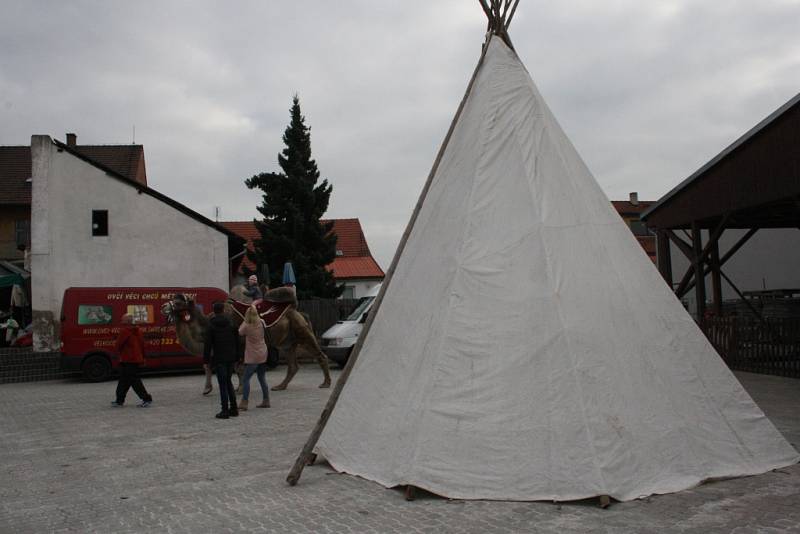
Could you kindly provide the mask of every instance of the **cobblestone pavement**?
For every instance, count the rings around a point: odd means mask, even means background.
[[[285,484],[286,475],[315,422],[330,391],[316,388],[322,377],[317,367],[302,368],[287,392],[272,392],[272,409],[251,409],[237,418],[224,421],[212,418],[218,407],[217,394],[201,397],[202,375],[145,377],[145,383],[156,401],[150,409],[136,408],[132,391],[124,409],[110,408],[115,383],[90,384],[67,380],[0,385],[0,532],[24,533],[33,532],[355,532],[653,532],[800,532],[800,465],[758,476],[715,482],[682,492],[614,505],[603,511],[592,501],[567,504],[471,501],[452,501],[426,494],[406,503],[402,493],[352,476],[335,474],[324,463],[307,468],[296,488]],[[797,448],[800,442],[800,381],[749,374],[737,375],[777,426]],[[268,374],[268,381],[275,383],[283,368]],[[260,400],[256,380],[252,400]]]

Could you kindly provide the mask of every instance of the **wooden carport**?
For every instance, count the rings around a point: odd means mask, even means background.
[[[657,233],[658,253],[658,268],[669,285],[674,288],[679,299],[696,287],[697,321],[702,325],[706,312],[706,284],[696,282],[710,274],[712,282],[712,308],[717,316],[721,310],[721,280],[725,280],[744,302],[743,294],[721,268],[760,228],[800,228],[800,92],[668,193],[642,215],[642,220]],[[670,240],[688,259],[691,265],[674,287],[670,253]],[[746,233],[720,258],[719,239],[727,229],[747,229]],[[708,231],[708,239],[703,243],[703,230]]]

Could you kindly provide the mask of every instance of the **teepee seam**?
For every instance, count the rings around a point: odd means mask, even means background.
[[[429,386],[425,389],[426,393],[425,401],[430,399],[436,391],[435,385],[440,379],[440,369],[439,364],[442,353],[442,346],[447,335],[447,329],[452,311],[452,305],[447,305],[447,316],[443,319],[441,329],[442,333],[439,337],[437,345],[433,350],[427,350],[434,360],[431,364],[431,371],[430,376],[426,382]],[[413,451],[410,457],[409,476],[405,483],[414,483],[415,471],[420,452],[421,439],[414,439]],[[478,174],[480,173],[480,164],[470,175],[472,179],[468,196],[465,205],[471,206]],[[452,303],[453,296],[452,290],[462,270],[460,266],[456,260],[456,268],[448,290],[448,302]],[[423,427],[431,408],[423,408],[417,418],[416,428]],[[462,256],[465,243],[463,237],[466,233],[469,225],[465,225],[462,229],[462,237],[459,248],[455,255],[457,259]],[[481,143],[481,157],[477,158],[479,162],[485,153],[486,143],[485,137],[492,128],[488,125],[484,130]],[[479,84],[479,78],[483,78],[486,84],[486,71],[482,71],[480,77],[475,80],[476,84],[468,98],[465,108],[474,97],[475,89]],[[487,65],[484,58],[480,69],[485,69]],[[438,174],[438,170],[432,181],[436,181]],[[424,402],[420,405],[424,407],[428,403]],[[430,341],[430,337],[426,344],[427,348]],[[491,45],[491,37],[489,42],[487,46]],[[484,114],[489,115],[489,109]]]

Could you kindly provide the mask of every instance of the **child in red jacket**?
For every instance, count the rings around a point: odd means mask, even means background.
[[[124,405],[126,394],[131,386],[141,400],[138,407],[148,407],[152,402],[152,398],[145,388],[138,374],[139,368],[144,362],[144,338],[139,328],[133,325],[132,315],[125,314],[122,318],[123,327],[115,343],[115,348],[120,357],[120,376],[116,391],[116,399],[111,403],[113,407],[120,407]]]

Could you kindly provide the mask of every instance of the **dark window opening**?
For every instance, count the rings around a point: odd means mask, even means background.
[[[632,231],[634,235],[641,236],[646,236],[653,235],[652,233],[643,222],[639,221],[632,221],[630,225]]]
[[[92,236],[108,236],[108,210],[92,210]]]
[[[27,247],[30,242],[30,220],[16,220],[15,223],[15,240],[18,247],[23,245]]]

